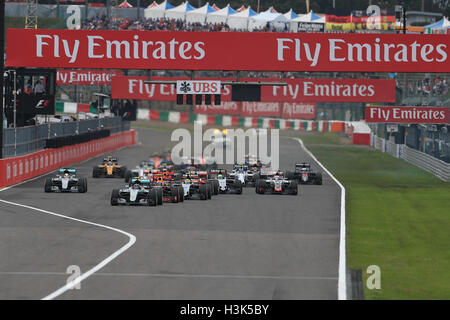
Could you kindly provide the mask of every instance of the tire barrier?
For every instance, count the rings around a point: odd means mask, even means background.
[[[77,135],[65,136],[48,139],[45,140],[45,149],[54,148],[61,148],[61,147],[73,145],[88,142],[92,140],[105,138],[110,136],[110,130],[106,129],[102,130],[94,131]]]
[[[58,148],[51,148],[28,154],[23,156],[4,159],[0,159],[0,187],[10,186],[52,171],[59,168],[83,161],[89,158],[127,146],[135,145],[137,138],[135,130],[131,130],[110,135],[110,136],[81,143],[65,146]]]

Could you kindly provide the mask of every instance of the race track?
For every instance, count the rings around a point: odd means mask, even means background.
[[[88,176],[88,192],[84,194],[44,194],[44,176],[0,192],[0,199],[49,211],[43,212],[0,201],[0,299],[41,299],[64,286],[69,275],[65,272],[70,264],[79,266],[83,274],[128,243],[130,239],[124,234],[93,225],[52,215],[54,213],[123,230],[137,237],[134,245],[81,283],[81,289],[69,290],[56,298],[61,299],[337,299],[340,213],[340,189],[332,179],[324,173],[324,184],[320,186],[301,186],[299,196],[286,196],[256,195],[254,188],[246,188],[242,195],[219,195],[208,201],[186,201],[181,204],[166,203],[161,207],[111,207],[109,201],[112,189],[124,184],[122,179],[91,179],[92,167],[103,158],[98,157],[74,166],[80,176]],[[126,148],[110,154],[118,157],[121,163],[131,167],[155,152],[170,146],[170,131],[138,129],[140,145]],[[281,137],[280,146],[280,168],[291,169],[296,161],[311,161],[314,168],[318,169],[297,141]]]

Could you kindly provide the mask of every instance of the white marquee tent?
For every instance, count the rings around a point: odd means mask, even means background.
[[[145,18],[150,19],[159,19],[164,18],[165,12],[169,9],[174,8],[171,4],[166,1],[165,1],[160,4],[152,7],[149,7],[144,10],[144,14]]]
[[[317,20],[321,19],[321,17],[317,15],[312,11],[311,10],[308,14],[302,15],[297,18],[296,18],[291,21],[300,22],[318,22]]]
[[[237,13],[230,16],[229,17],[227,23],[231,29],[240,30],[247,30],[248,28],[249,18],[253,16],[257,15],[257,13],[249,7],[243,11]]]
[[[185,20],[186,16],[186,13],[196,9],[191,5],[190,5],[188,1],[187,1],[182,4],[174,8],[166,10],[165,17],[165,18],[170,19],[181,20]]]
[[[275,13],[271,11],[266,11],[254,16],[249,18],[248,29],[250,31],[257,29],[262,28],[269,24],[271,28],[277,31],[283,31],[288,25],[289,21],[284,15],[279,13]]]
[[[193,10],[190,11],[186,13],[186,22],[189,23],[198,23],[198,22],[202,23],[202,24],[206,22],[207,15],[208,15],[217,11],[211,6],[210,6],[208,2],[207,4],[200,8]]]
[[[449,30],[450,28],[450,21],[445,17],[444,16],[441,20],[432,24],[424,26],[424,29],[425,33],[446,33],[448,28]]]
[[[207,23],[216,23],[214,24],[226,23],[230,15],[236,14],[236,11],[228,5],[224,8],[214,12],[207,15],[206,20]]]
[[[291,8],[287,13],[284,14],[284,15],[288,20],[292,20],[298,18],[299,16],[299,15],[295,13]]]
[[[290,31],[293,32],[298,32],[298,23],[301,22],[306,23],[317,24],[315,23],[325,24],[325,17],[321,17],[317,15],[312,11],[311,10],[308,14],[302,15],[296,18],[291,20],[290,25]]]

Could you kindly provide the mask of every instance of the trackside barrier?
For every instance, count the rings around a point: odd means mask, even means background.
[[[143,109],[138,109],[137,118],[143,120],[164,121],[174,123],[191,123],[200,122],[205,125],[214,125],[228,127],[262,128],[288,130],[309,131],[334,132],[344,132],[344,121],[315,121],[295,119],[296,120],[274,118],[252,117],[221,115],[207,115],[203,114],[153,110]]]
[[[450,164],[443,161],[425,153],[411,148],[405,145],[400,145],[400,157],[414,165],[415,165],[437,176],[442,180],[447,182],[450,181]]]
[[[124,132],[117,133],[108,137],[87,142],[55,149],[48,149],[22,156],[4,159],[0,159],[0,187],[6,187],[35,177],[52,171],[61,167],[67,166],[87,159],[94,156],[107,152],[112,151],[125,146],[130,146],[136,144],[136,130],[131,130]]]
[[[443,161],[425,153],[414,149],[407,146],[403,144],[396,144],[392,142],[376,136],[372,134],[371,146],[382,152],[386,152],[397,158],[400,158],[414,165],[435,175],[442,180],[447,182],[450,181],[450,164]]]

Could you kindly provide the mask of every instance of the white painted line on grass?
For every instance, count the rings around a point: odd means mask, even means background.
[[[345,188],[333,175],[305,146],[303,142],[300,138],[292,138],[299,142],[301,146],[311,158],[315,160],[324,171],[337,183],[341,190],[340,225],[340,232],[339,255],[339,267],[338,290],[338,300],[347,300],[346,268],[346,224],[345,220],[346,216],[345,203],[345,197],[346,193]]]
[[[66,219],[102,228],[117,232],[122,234],[128,237],[129,239],[128,243],[112,254],[95,266],[86,272],[82,274],[59,289],[43,298],[42,300],[51,300],[59,296],[67,291],[71,289],[96,272],[101,269],[121,254],[130,248],[136,241],[136,237],[129,233],[119,229],[108,226],[79,219],[67,216],[49,211],[22,204],[12,202],[0,199],[0,202],[36,211]]]

